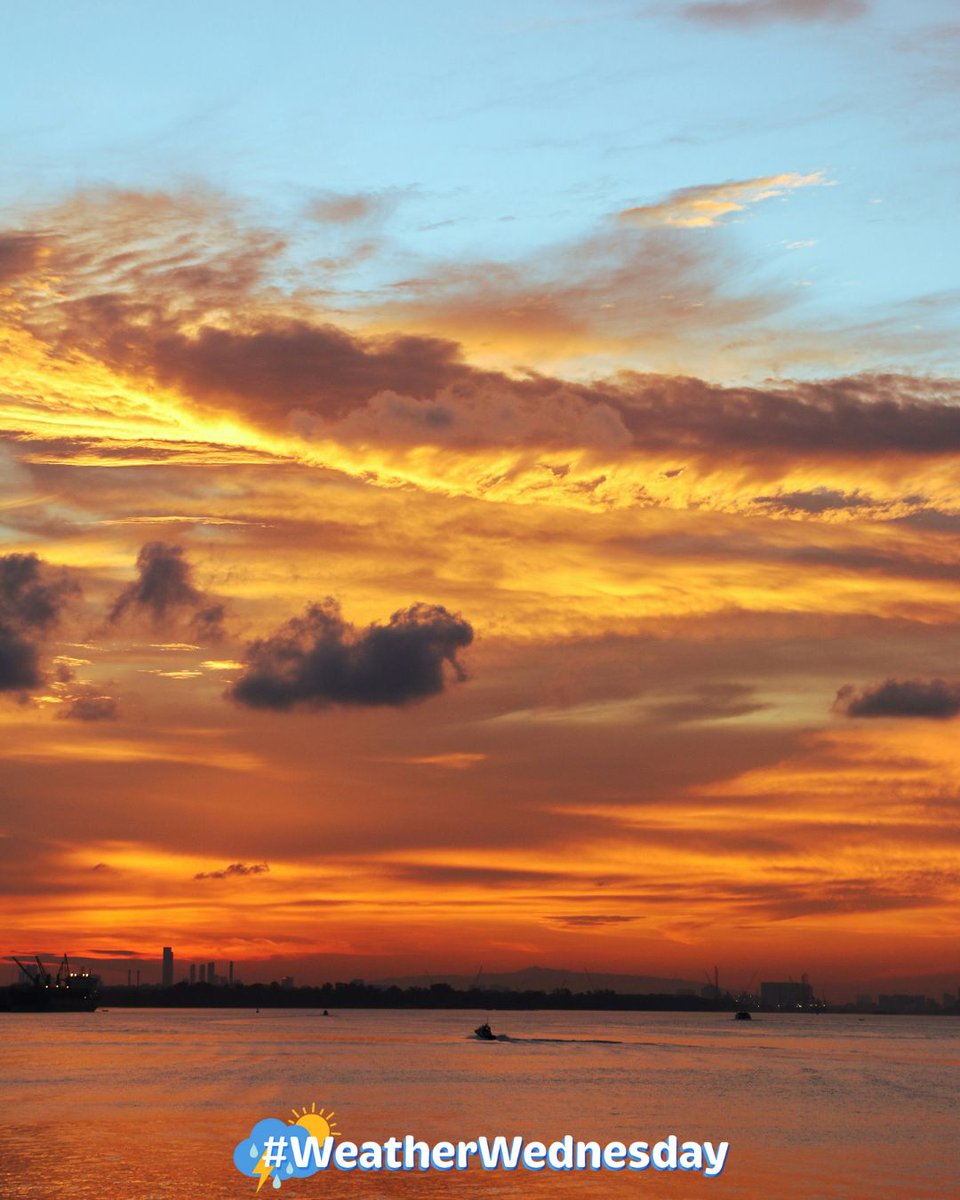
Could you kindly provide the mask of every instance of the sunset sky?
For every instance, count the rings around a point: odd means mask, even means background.
[[[729,985],[807,974],[831,1000],[865,990],[942,990],[960,983],[960,557],[960,384],[957,247],[960,22],[952,0],[549,0],[167,3],[61,0],[7,10],[0,96],[0,827],[1,955],[72,952],[119,983],[129,963],[158,979],[161,945],[185,962],[236,959],[241,977],[305,981],[550,966],[702,979],[716,962]]]

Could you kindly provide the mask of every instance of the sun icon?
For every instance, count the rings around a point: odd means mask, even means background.
[[[301,1113],[295,1108],[291,1110],[295,1119],[288,1122],[288,1124],[303,1126],[311,1136],[315,1137],[321,1142],[328,1137],[337,1137],[341,1136],[333,1119],[335,1115],[334,1111],[326,1112],[322,1107],[318,1112],[314,1102],[308,1111],[305,1105]]]

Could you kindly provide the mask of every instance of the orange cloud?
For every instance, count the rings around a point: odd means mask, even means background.
[[[705,240],[682,220],[724,218],[698,201],[745,207],[786,186],[778,177],[679,202],[672,227],[615,228],[528,265],[418,269],[362,312],[331,313],[329,295],[298,271],[284,236],[255,227],[221,197],[80,196],[1,242],[5,552],[41,558],[82,584],[86,607],[43,638],[55,675],[33,702],[0,705],[5,785],[18,802],[5,808],[0,843],[9,935],[29,945],[154,947],[255,961],[381,963],[391,956],[458,964],[465,942],[497,962],[624,963],[697,978],[705,944],[733,968],[879,970],[891,951],[922,971],[956,938],[954,752],[944,723],[837,720],[829,703],[851,679],[862,702],[890,701],[889,682],[956,678],[960,428],[956,380],[871,372],[812,381],[723,386],[686,373],[687,352],[774,318],[784,298],[739,289],[736,256],[720,230]],[[683,371],[560,371],[548,363],[635,344],[640,356],[675,353]],[[451,613],[470,618],[472,682],[423,707],[326,701],[435,694],[468,632]],[[213,595],[230,607],[215,659],[189,620]],[[223,702],[258,670],[285,712]],[[399,662],[371,653],[391,612],[413,627]],[[342,597],[353,631],[328,610],[299,625],[288,620],[327,594]]]
[[[620,220],[631,225],[663,225],[684,228],[702,228],[717,225],[725,217],[745,211],[748,207],[769,199],[781,197],[788,191],[811,186],[831,186],[823,171],[817,170],[806,174],[788,173],[739,181],[694,186],[677,190],[658,203],[626,209],[619,214]]]

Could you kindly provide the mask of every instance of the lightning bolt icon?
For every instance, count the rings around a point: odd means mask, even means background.
[[[256,1191],[258,1193],[272,1172],[272,1168],[266,1164],[266,1156],[263,1154],[254,1169],[254,1174],[260,1177]]]

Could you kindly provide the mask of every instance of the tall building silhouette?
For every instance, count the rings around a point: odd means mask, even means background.
[[[218,981],[216,979],[215,962],[210,961],[207,965],[207,982],[212,985]]]
[[[203,984],[206,980],[206,966],[203,962],[199,966],[199,982]]]
[[[172,948],[168,947],[163,947],[162,977],[162,986],[168,988],[173,986],[174,976],[174,957]]]
[[[189,982],[192,986],[196,981],[196,963],[191,963],[189,967]]]

